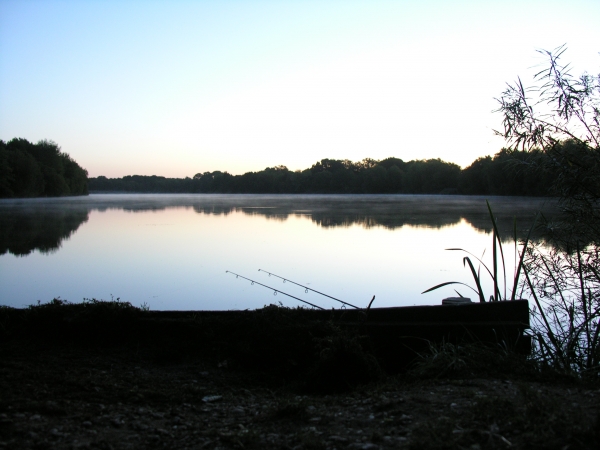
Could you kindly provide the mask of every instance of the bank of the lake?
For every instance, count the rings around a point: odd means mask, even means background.
[[[466,348],[462,354],[449,352],[425,359],[409,371],[395,376],[372,370],[372,379],[352,379],[358,363],[376,368],[364,340],[359,335],[341,335],[332,327],[319,339],[307,342],[309,359],[301,360],[292,333],[275,336],[259,324],[250,335],[254,345],[244,347],[237,334],[215,322],[199,323],[198,330],[204,330],[205,338],[192,341],[173,339],[172,330],[183,325],[178,319],[154,324],[153,338],[140,338],[133,325],[145,312],[124,304],[107,303],[87,309],[60,304],[30,308],[24,314],[1,308],[2,329],[0,333],[0,445],[5,448],[221,448],[376,449],[399,448],[422,449],[459,448],[597,448],[600,386],[546,372],[514,355]],[[322,371],[333,354],[337,355],[336,365],[343,369],[334,380]],[[285,316],[290,312],[276,308],[265,312]],[[289,352],[276,351],[279,345],[289,346]],[[455,364],[458,356],[464,364]]]

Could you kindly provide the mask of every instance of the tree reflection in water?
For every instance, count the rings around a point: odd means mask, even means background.
[[[146,195],[126,194],[110,194],[106,195],[95,195],[85,198],[12,200],[0,202],[0,254],[9,253],[20,256],[27,255],[36,249],[45,254],[59,249],[63,240],[68,239],[89,217],[89,212],[117,209],[133,212],[158,211],[170,208],[191,208],[199,214],[227,215],[236,212],[284,221],[291,216],[304,216],[320,227],[346,227],[357,225],[367,228],[378,226],[391,229],[407,226],[438,228],[457,224],[463,219],[478,230],[489,233],[491,228],[484,197],[427,195],[215,195],[207,194],[189,195],[150,194]],[[499,197],[489,198],[505,237],[512,236],[513,218],[517,221],[519,238],[524,238],[536,211],[543,209],[546,213],[556,211],[552,199]]]

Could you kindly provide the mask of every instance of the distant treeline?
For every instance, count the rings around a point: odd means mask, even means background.
[[[168,178],[157,176],[142,176],[136,175],[110,179],[103,176],[89,179],[89,190],[94,191],[188,193],[393,193],[420,194],[462,194],[485,195],[538,196],[548,195],[553,174],[539,172],[534,160],[547,157],[542,151],[525,152],[511,151],[503,149],[493,157],[481,157],[463,170],[457,165],[437,159],[405,161],[394,157],[378,160],[368,158],[358,162],[343,160],[324,159],[305,170],[290,171],[284,166],[270,167],[258,172],[249,172],[242,175],[234,175],[219,171],[198,173],[191,178]]]
[[[78,165],[68,154],[61,152],[57,144],[51,141],[43,140],[35,144],[23,139],[16,138],[6,143],[0,139],[0,197],[42,197],[76,195],[88,195],[88,184],[87,171]]]

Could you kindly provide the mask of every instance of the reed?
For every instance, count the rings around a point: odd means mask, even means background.
[[[475,288],[461,282],[455,281],[445,282],[432,287],[422,292],[422,294],[430,292],[449,285],[459,284],[467,287],[475,292],[478,296],[480,302],[486,302],[484,291],[482,287],[481,267],[491,278],[493,285],[493,294],[489,296],[489,301],[494,301],[515,300],[519,287],[519,281],[524,268],[523,263],[524,259],[530,240],[531,234],[537,223],[537,216],[529,230],[526,238],[519,253],[518,246],[516,221],[513,221],[513,237],[515,248],[515,255],[519,255],[518,263],[515,264],[514,275],[512,279],[512,288],[510,292],[510,299],[507,295],[507,287],[508,279],[506,273],[506,265],[503,246],[498,227],[497,220],[487,199],[486,203],[492,226],[492,270],[485,264],[482,259],[467,250],[460,248],[448,248],[447,251],[458,251],[466,253],[471,256],[463,256],[463,266],[468,266],[471,272],[475,284]],[[479,268],[476,270],[471,257],[479,262]],[[503,285],[503,291],[499,290],[501,285]],[[455,290],[460,297],[464,296]],[[498,273],[501,269],[502,276]]]
[[[466,252],[469,256],[463,257],[463,265],[469,267],[475,283],[475,288],[461,282],[453,281],[442,283],[427,289],[423,294],[450,285],[458,284],[466,286],[477,294],[480,302],[487,301],[482,286],[481,267],[492,279],[493,292],[489,297],[489,301],[511,301],[517,299],[517,294],[530,300],[531,332],[533,340],[532,359],[540,364],[563,372],[600,378],[600,250],[594,243],[582,248],[581,242],[576,242],[573,249],[555,247],[550,250],[543,249],[540,243],[532,242],[530,237],[538,222],[539,213],[530,228],[526,239],[519,244],[516,233],[516,222],[513,223],[515,253],[518,257],[512,279],[507,278],[503,246],[497,223],[490,204],[486,201],[492,225],[492,266],[491,270],[479,257],[466,250],[459,248],[451,248],[446,250]],[[471,258],[475,259],[479,264],[477,271]],[[512,282],[511,290],[507,290],[508,282]]]
[[[598,249],[594,244],[582,249],[578,243],[573,251],[554,249],[547,254],[534,246],[528,251],[525,270],[526,284],[535,304],[531,311],[532,325],[535,340],[534,357],[539,361],[562,371],[576,373],[582,376],[600,378],[600,273]]]

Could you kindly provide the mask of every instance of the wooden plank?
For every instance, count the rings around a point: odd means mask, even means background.
[[[474,324],[478,323],[495,324],[521,324],[524,328],[529,328],[529,305],[527,300],[478,303],[462,305],[409,306],[405,307],[373,308],[368,311],[364,309],[305,310],[305,313],[324,320],[337,319],[346,322],[392,323],[421,324],[427,324],[431,323],[442,324],[456,323],[461,324]],[[227,310],[219,311],[190,310],[186,311],[148,311],[147,313],[150,317],[178,319],[207,316],[228,316],[250,314],[254,313],[254,310]]]
[[[427,322],[448,323],[454,322],[461,323],[492,322],[496,323],[513,322],[519,322],[529,327],[529,303],[525,300],[512,301],[477,303],[462,305],[417,306],[386,308],[374,308],[367,312],[363,310],[336,310],[334,315],[351,321],[351,317],[366,314],[368,322],[376,322],[383,323],[390,322],[423,323]],[[317,312],[321,315],[325,312]]]
[[[418,306],[362,309],[303,310],[299,311],[303,316],[326,321],[331,320],[369,336],[381,357],[389,361],[391,365],[400,367],[417,354],[427,351],[429,345],[443,342],[458,343],[475,342],[500,346],[526,354],[531,353],[531,339],[523,333],[529,326],[529,303],[525,300],[478,303],[459,305]],[[239,317],[250,317],[254,314],[261,314],[257,311],[157,311],[150,315],[163,319],[172,319],[212,317],[234,318]]]

